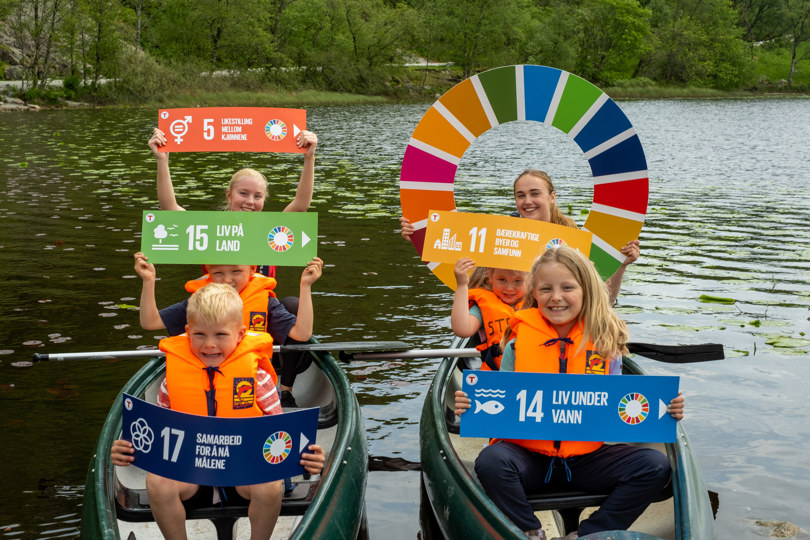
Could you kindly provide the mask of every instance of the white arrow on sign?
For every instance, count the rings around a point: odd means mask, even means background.
[[[294,133],[294,137],[297,137],[301,131],[301,130],[295,123],[293,126]]]
[[[308,438],[302,433],[301,434],[301,439],[299,451],[299,454],[303,452],[306,448],[309,442]]]
[[[303,230],[302,233],[302,242],[301,247],[303,247],[307,245],[309,243],[310,239]]]
[[[667,412],[667,404],[665,403],[659,398],[659,412],[658,417],[659,419],[663,417]]]

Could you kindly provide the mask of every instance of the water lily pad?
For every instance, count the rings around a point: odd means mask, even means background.
[[[706,303],[733,304],[737,303],[735,299],[715,296],[713,296],[704,294],[699,297],[699,301]]]
[[[793,338],[785,336],[780,336],[766,340],[766,344],[770,345],[777,348],[795,348],[810,346],[810,340],[802,338]]]

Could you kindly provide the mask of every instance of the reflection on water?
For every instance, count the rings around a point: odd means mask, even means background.
[[[808,180],[804,171],[810,158],[805,99],[762,101],[637,101],[620,103],[644,144],[651,173],[650,205],[642,235],[642,259],[628,270],[617,310],[627,319],[634,340],[661,343],[723,343],[729,360],[679,366],[644,363],[655,374],[679,374],[690,409],[684,424],[703,466],[708,486],[719,494],[718,537],[724,538],[758,537],[755,519],[787,520],[810,530],[810,469],[803,455],[810,433],[800,408],[808,382],[810,242]],[[3,115],[0,124],[0,277],[5,285],[0,291],[0,428],[2,432],[0,538],[75,536],[86,467],[101,424],[120,386],[142,365],[140,361],[78,361],[11,368],[35,351],[102,351],[155,346],[161,333],[142,331],[136,318],[140,284],[132,268],[132,253],[138,249],[141,209],[156,207],[154,160],[145,145],[155,121],[156,110],[60,111]],[[451,294],[421,263],[412,247],[398,236],[398,169],[410,134],[428,105],[393,105],[309,109],[309,128],[319,134],[314,210],[319,212],[319,251],[328,266],[315,288],[316,333],[322,341],[401,340],[419,348],[444,347],[448,338]],[[524,168],[543,168],[555,178],[560,206],[583,225],[592,200],[590,171],[575,144],[551,127],[514,123],[492,129],[474,143],[462,159],[455,185],[459,209],[507,214],[512,208],[511,183]],[[435,360],[356,362],[345,366],[364,411],[371,455],[418,461],[418,421],[424,396],[435,371]],[[269,210],[280,210],[293,198],[302,157],[276,154],[174,154],[170,162],[179,200],[192,210],[216,209],[231,173],[246,165],[266,172],[272,183]],[[418,529],[418,472],[371,472],[368,511],[371,538],[414,538]],[[183,282],[197,275],[197,267],[159,266],[158,305],[168,305],[184,297]],[[300,269],[280,269],[280,294],[294,294]],[[726,298],[730,303],[705,302],[707,296]]]

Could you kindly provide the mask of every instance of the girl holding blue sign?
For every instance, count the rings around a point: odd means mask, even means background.
[[[475,464],[475,471],[484,489],[502,511],[531,538],[546,538],[528,500],[527,494],[551,490],[573,490],[610,494],[598,510],[580,523],[578,531],[571,532],[566,538],[575,538],[599,531],[627,529],[669,482],[671,472],[667,457],[657,450],[621,444],[579,441],[495,440],[479,454]],[[533,264],[523,310],[517,311],[503,341],[502,371],[599,374],[621,374],[621,355],[627,352],[628,331],[625,324],[611,309],[606,289],[590,261],[576,250],[562,247],[548,250]],[[684,399],[680,394],[669,402],[668,412],[677,420],[683,419]],[[472,403],[466,393],[457,390],[455,398],[456,415],[462,415]]]

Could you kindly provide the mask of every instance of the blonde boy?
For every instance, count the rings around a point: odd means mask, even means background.
[[[228,285],[211,283],[194,293],[188,303],[186,334],[161,340],[160,347],[166,354],[166,375],[158,395],[158,404],[171,409],[198,415],[239,417],[278,414],[282,412],[271,374],[272,339],[265,333],[247,333],[242,318],[242,303],[235,289]],[[152,512],[161,531],[167,539],[186,539],[184,501],[188,501],[201,491],[200,486],[169,479],[148,472],[146,482]],[[249,501],[248,515],[251,526],[251,540],[269,539],[279,515],[283,490],[283,480],[260,484],[234,487],[234,496]],[[114,465],[127,466],[134,462],[134,449],[129,441],[119,440],[112,445],[111,455]],[[325,454],[320,446],[314,444],[307,447],[313,454],[302,454],[301,464],[311,474],[321,473]],[[235,378],[253,381],[253,390],[239,395],[254,395],[253,403],[238,403],[231,397]],[[199,503],[211,504],[210,500]]]
[[[277,299],[273,291],[276,284],[274,279],[256,273],[256,267],[245,265],[206,265],[207,274],[201,278],[186,283],[186,290],[192,292],[201,286],[210,282],[230,285],[238,292],[243,302],[243,321],[249,330],[268,332],[277,344],[282,345],[289,339],[301,342],[307,342],[312,334],[314,316],[311,293],[312,285],[321,275],[324,261],[317,257],[308,263],[301,276],[297,312],[294,316]],[[140,306],[140,324],[146,330],[167,329],[172,336],[183,332],[187,320],[186,313],[187,300],[158,311],[155,298],[156,271],[154,265],[148,262],[144,254],[140,252],[134,254],[136,271],[142,279],[143,285]],[[309,356],[304,354],[302,358],[290,359],[290,365],[283,365],[282,376],[279,385],[285,406],[296,406],[291,393],[296,373],[305,370]]]

